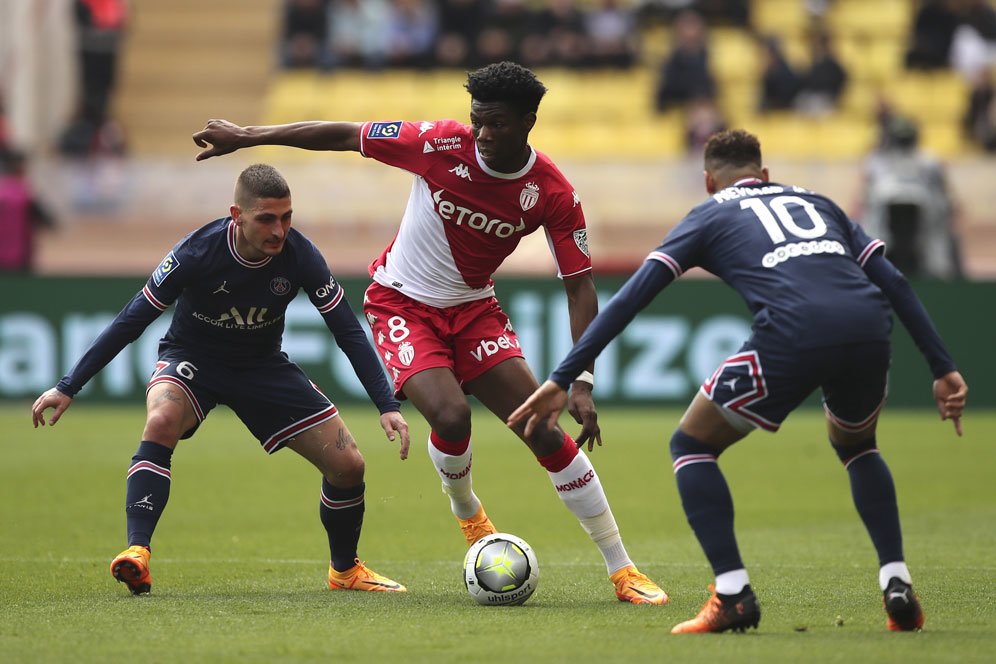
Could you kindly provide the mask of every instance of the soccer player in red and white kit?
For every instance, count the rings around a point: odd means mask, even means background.
[[[471,486],[471,409],[464,393],[472,394],[503,421],[539,386],[521,353],[517,336],[494,295],[492,274],[526,234],[544,228],[567,294],[572,336],[576,341],[597,313],[597,296],[593,281],[583,213],[577,193],[548,157],[534,150],[527,141],[546,89],[529,69],[504,61],[470,73],[465,87],[471,95],[470,126],[451,120],[415,122],[301,122],[284,125],[242,127],[223,120],[211,120],[203,130],[193,135],[201,160],[257,145],[282,145],[315,150],[353,151],[414,174],[412,191],[396,238],[369,267],[374,282],[365,294],[364,311],[399,396],[408,397],[430,424],[429,453],[468,544],[496,531]],[[628,556],[599,478],[581,447],[601,442],[589,367],[572,383],[569,411],[582,427],[576,442],[558,426],[526,437],[522,426],[514,429],[548,472],[557,493],[600,549],[619,600],[641,604],[664,604],[668,595],[637,569]]]

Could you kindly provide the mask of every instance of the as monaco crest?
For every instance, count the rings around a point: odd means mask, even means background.
[[[415,350],[413,346],[410,342],[405,341],[400,344],[397,349],[397,356],[400,362],[406,366],[410,366],[415,356]]]
[[[531,182],[526,184],[524,188],[520,193],[519,202],[523,211],[527,211],[533,207],[538,202],[539,194],[539,186]]]

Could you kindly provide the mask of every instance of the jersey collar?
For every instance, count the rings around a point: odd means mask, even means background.
[[[267,256],[262,259],[255,261],[251,261],[241,256],[238,252],[236,248],[237,227],[235,221],[231,220],[229,223],[227,235],[228,245],[231,254],[240,265],[251,268],[256,268],[264,266],[271,260],[272,256]]]
[[[512,180],[517,179],[525,175],[533,166],[537,158],[535,150],[530,145],[530,155],[525,165],[518,171],[514,173],[505,173],[494,170],[487,166],[483,160],[479,152],[475,141],[475,157],[480,168],[487,174],[495,178]]]

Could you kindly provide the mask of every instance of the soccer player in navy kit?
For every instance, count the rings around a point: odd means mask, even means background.
[[[323,472],[319,515],[328,535],[331,553],[328,588],[403,593],[405,587],[367,568],[356,556],[364,509],[364,461],[337,408],[280,349],[286,308],[301,288],[306,291],[380,412],[380,422],[389,440],[399,439],[401,459],[408,455],[408,428],[378,359],[320,251],[292,226],[290,187],[274,167],[260,163],[246,168],[238,178],[230,217],[217,219],[186,236],[168,253],[142,289],[101,334],[58,385],[41,395],[32,406],[34,427],[45,424],[45,409],[55,408],[49,423],[55,425],[82,387],[175,301],[176,308],[170,327],[160,343],[159,359],[147,387],[147,418],[142,440],[127,472],[126,509],[129,547],[111,562],[111,574],[137,595],[150,592],[151,537],[168,500],[171,483],[171,458],[179,440],[191,437],[215,404],[227,404],[259,440],[267,454],[288,446]]]
[[[848,473],[854,502],[880,559],[879,579],[890,631],[920,630],[925,620],[903,556],[899,516],[892,476],[876,445],[875,428],[885,397],[890,356],[891,306],[926,357],[934,377],[933,392],[942,419],[952,419],[957,435],[968,389],[927,314],[903,275],[883,255],[884,243],[870,238],[829,199],[801,188],[769,182],[757,138],[741,129],[716,133],[705,147],[705,186],[711,198],[690,211],[613,298],[550,377],[509,419],[509,425],[547,426],[556,421],[565,401],[564,390],[580,367],[588,365],[659,292],[692,266],[700,266],[721,278],[743,296],[754,316],[752,337],[706,380],[681,420],[670,445],[677,485],[686,516],[717,576],[712,595],[697,617],[673,627],[672,633],[718,632],[756,627],[761,613],[735,540],[732,497],[716,460],[722,452],[756,427],[772,431],[815,389],[821,388],[831,444]]]

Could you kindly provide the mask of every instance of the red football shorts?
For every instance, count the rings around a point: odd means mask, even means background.
[[[492,297],[450,307],[440,308],[423,304],[393,289],[374,283],[366,291],[363,309],[372,330],[377,350],[391,377],[398,397],[403,398],[402,386],[411,376],[426,369],[442,367],[450,368],[461,384],[477,377],[492,367],[509,358],[523,357],[518,340],[508,317],[502,310],[496,298]]]

